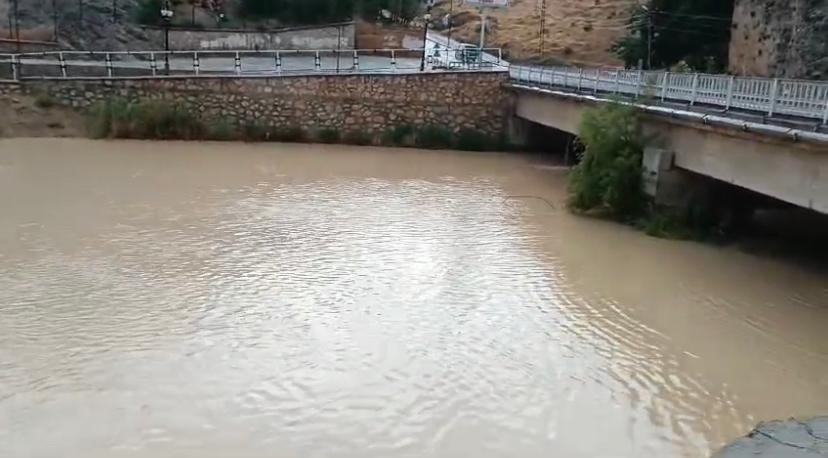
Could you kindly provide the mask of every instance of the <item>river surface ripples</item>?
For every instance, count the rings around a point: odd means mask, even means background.
[[[258,145],[22,139],[0,141],[0,457],[703,457],[763,419],[828,413],[828,283],[824,274],[795,264],[719,247],[649,238],[623,226],[572,216],[564,209],[565,172],[521,156],[303,145]]]

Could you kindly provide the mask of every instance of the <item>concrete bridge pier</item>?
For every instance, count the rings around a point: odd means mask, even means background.
[[[656,205],[668,207],[686,207],[689,203],[690,190],[694,185],[694,181],[689,173],[675,167],[675,153],[661,148],[647,146],[644,150],[642,168],[644,187],[645,193],[652,198]]]
[[[652,198],[652,202],[658,207],[670,210],[691,226],[707,227],[714,225],[727,232],[740,231],[747,229],[756,210],[762,207],[773,206],[774,200],[743,188],[677,167],[674,152],[661,148],[649,146],[645,147],[642,163],[642,170],[645,193]]]

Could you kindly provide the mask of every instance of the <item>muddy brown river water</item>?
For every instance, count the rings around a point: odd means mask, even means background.
[[[309,145],[126,142],[50,139],[0,141],[0,456],[5,457],[638,457],[703,457],[764,419],[828,413],[828,281],[824,273],[786,261],[703,244],[654,239],[620,225],[572,216],[564,210],[565,172],[523,156]]]

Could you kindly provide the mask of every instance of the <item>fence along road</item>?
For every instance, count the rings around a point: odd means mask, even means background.
[[[760,113],[769,117],[782,115],[815,120],[824,126],[828,124],[828,82],[750,77],[694,73],[674,73],[663,71],[635,71],[611,69],[594,69],[571,67],[544,67],[511,65],[510,75],[513,82],[559,87],[585,92],[623,95],[638,98],[651,98],[655,100],[687,103],[691,106],[698,105],[713,106],[724,110],[739,109]]]

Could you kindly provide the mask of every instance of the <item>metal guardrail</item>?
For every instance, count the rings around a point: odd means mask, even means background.
[[[0,78],[11,79],[111,78],[205,76],[265,76],[324,73],[411,73],[420,71],[423,49],[368,49],[346,50],[261,50],[137,51],[111,52],[66,51],[0,54]],[[443,71],[450,70],[477,71],[508,70],[501,58],[500,48],[484,49],[482,55],[476,47],[475,48],[444,49],[426,56],[425,71]]]
[[[828,126],[828,82],[748,77],[694,73],[674,73],[662,71],[650,71],[523,66],[511,65],[510,78],[516,82],[568,88],[583,92],[626,95],[636,98],[647,97],[663,101],[676,101],[694,105],[704,105],[720,107],[725,110],[739,109],[762,113],[768,116],[785,115],[819,120]]]

